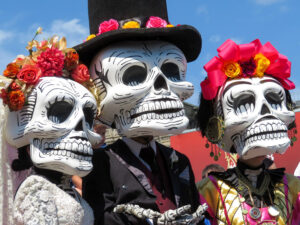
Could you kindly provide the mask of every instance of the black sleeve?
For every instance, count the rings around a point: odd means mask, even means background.
[[[111,177],[110,170],[110,158],[104,150],[100,153],[95,151],[93,158],[93,171],[87,176],[83,180],[83,198],[89,203],[92,208],[94,212],[95,221],[94,225],[148,225],[148,223],[144,220],[139,219],[134,216],[116,213],[113,212],[114,207],[119,204],[116,200],[116,195],[118,194],[114,191],[119,189],[118,187],[114,187]]]
[[[196,186],[194,174],[191,166],[189,161],[188,160],[189,165],[190,181],[190,199],[192,207],[192,210],[195,211],[198,207],[200,203],[199,202],[199,193]]]

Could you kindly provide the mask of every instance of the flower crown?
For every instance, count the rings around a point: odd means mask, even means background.
[[[41,77],[52,76],[73,78],[72,79],[86,87],[95,97],[98,104],[98,91],[91,80],[88,68],[83,64],[79,64],[79,56],[75,49],[70,48],[66,48],[67,44],[64,37],[60,39],[56,36],[54,36],[49,40],[44,40],[40,42],[36,41],[35,37],[42,32],[42,28],[38,28],[33,39],[28,44],[26,48],[29,52],[29,56],[20,55],[11,63],[9,63],[3,73],[3,76],[0,76],[0,87],[2,87],[0,95],[4,104],[8,106],[11,111],[18,111],[26,104],[26,100],[32,89],[38,82]]]
[[[106,32],[114,30],[123,29],[130,29],[134,28],[136,29],[141,28],[141,22],[137,20],[130,20],[125,22],[121,25],[120,26],[121,22],[120,23],[116,20],[114,19],[110,19],[110,20],[102,22],[99,26],[99,30],[98,34],[92,34],[87,37],[86,41],[87,41]],[[174,25],[170,24],[167,23],[167,21],[159,17],[150,16],[148,20],[145,25],[145,28],[159,28],[170,27],[174,27]]]
[[[220,87],[229,79],[235,79],[255,77],[262,77],[266,74],[275,78],[280,82],[285,89],[290,90],[295,88],[295,84],[286,78],[290,78],[291,67],[291,63],[287,58],[287,57],[279,53],[270,42],[262,45],[259,39],[257,39],[248,44],[242,44],[238,45],[232,40],[228,39],[217,49],[219,57],[215,57],[208,62],[204,67],[207,73],[207,79],[201,82],[201,88],[204,99],[211,100],[215,98]]]

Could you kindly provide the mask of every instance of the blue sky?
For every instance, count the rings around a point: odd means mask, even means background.
[[[195,94],[187,101],[194,104],[198,104],[198,97],[200,90],[199,84],[205,77],[205,73],[202,66],[218,53],[216,50],[223,42],[229,38],[239,43],[248,43],[257,38],[259,38],[263,43],[270,41],[279,52],[287,56],[292,63],[292,71],[291,80],[295,82],[296,86],[296,90],[291,93],[295,100],[300,100],[300,0],[294,0],[184,0],[167,0],[169,15],[169,19],[172,24],[187,24],[195,26],[201,33],[203,42],[201,54],[197,60],[188,64],[187,80],[193,83],[195,87]],[[33,0],[11,0],[1,4],[0,13],[0,71],[2,72],[7,64],[13,60],[19,54],[27,54],[25,47],[39,26],[43,27],[43,37],[46,38],[55,34],[66,37],[68,41],[68,47],[71,47],[82,42],[89,33],[88,22],[87,1],[83,0],[53,0],[49,1]]]

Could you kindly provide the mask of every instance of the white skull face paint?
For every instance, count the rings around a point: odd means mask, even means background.
[[[284,153],[289,146],[290,142],[287,132],[289,125],[295,120],[295,116],[294,112],[287,109],[286,104],[286,96],[285,91],[278,81],[271,77],[266,76],[262,78],[238,79],[229,81],[225,84],[224,88],[219,90],[217,115],[223,113],[225,125],[225,130],[222,142],[222,149],[229,152],[232,146],[236,149],[237,153],[245,159],[276,153]],[[219,109],[221,105],[222,110]]]
[[[7,140],[10,144],[18,148],[23,146],[30,145],[30,156],[35,166],[46,169],[55,170],[66,174],[84,176],[88,174],[92,168],[92,164],[91,160],[93,152],[91,145],[98,144],[102,137],[92,131],[93,120],[96,113],[97,106],[94,97],[88,90],[78,83],[74,81],[62,78],[54,77],[43,77],[33,90],[28,98],[28,105],[24,106],[22,110],[15,112],[10,112],[9,115],[6,128]]]
[[[186,99],[192,95],[194,88],[192,84],[185,81],[186,65],[186,59],[182,51],[172,44],[160,41],[151,41],[143,42],[136,41],[134,42],[123,42],[112,45],[100,51],[94,58],[91,64],[90,72],[95,84],[103,90],[101,96],[103,99],[101,103],[101,113],[100,120],[104,123],[110,125],[114,123],[120,135],[129,137],[142,136],[152,136],[181,133],[188,124],[188,119],[185,115],[184,109],[182,101]]]

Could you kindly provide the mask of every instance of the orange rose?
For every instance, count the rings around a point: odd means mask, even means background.
[[[39,79],[42,75],[42,70],[38,67],[34,65],[25,65],[18,74],[17,77],[20,81],[22,81],[27,84],[36,84]]]
[[[19,68],[17,64],[15,63],[9,63],[3,73],[3,75],[9,78],[16,78],[17,75],[20,69]]]
[[[234,78],[240,75],[241,71],[240,65],[236,62],[228,61],[230,62],[225,62],[222,69],[226,76],[230,78]]]
[[[66,51],[65,60],[65,66],[68,70],[72,70],[73,69],[77,66],[79,61],[79,56],[75,49],[70,49],[67,53]]]
[[[22,109],[23,106],[25,102],[25,98],[24,93],[20,90],[16,90],[8,93],[8,105],[10,109],[10,110],[14,111],[18,111],[18,110]]]
[[[78,64],[80,65],[76,65],[78,66],[73,70],[71,75],[74,80],[79,83],[82,83],[89,80],[90,78],[90,76],[88,68],[83,64]]]

